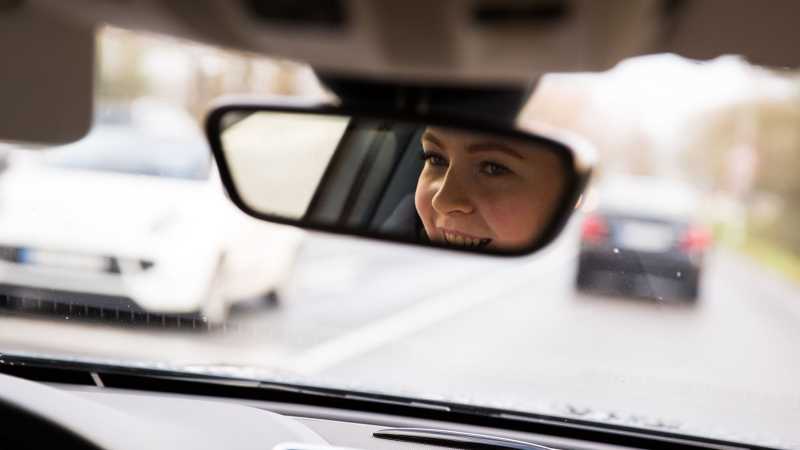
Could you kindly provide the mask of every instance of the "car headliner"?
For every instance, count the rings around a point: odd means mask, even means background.
[[[300,60],[327,71],[358,77],[411,80],[419,82],[452,81],[487,83],[502,81],[525,82],[545,72],[602,71],[629,57],[642,54],[671,52],[698,59],[709,59],[725,54],[738,54],[757,64],[783,67],[800,65],[800,54],[793,51],[793,43],[800,41],[800,30],[792,19],[797,2],[787,0],[760,2],[722,0],[658,1],[624,0],[556,0],[544,2],[450,1],[344,0],[325,2],[341,16],[322,22],[312,9],[319,9],[320,2],[298,0],[291,9],[282,2],[233,2],[226,0],[179,2],[168,0],[140,0],[133,2],[110,2],[102,0],[34,0],[38,4],[90,23],[107,23],[127,28],[154,31],[235,49]]]

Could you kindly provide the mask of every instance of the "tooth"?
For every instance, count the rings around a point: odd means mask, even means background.
[[[471,238],[467,238],[468,246],[471,246],[469,247],[475,246],[475,240]]]
[[[456,238],[456,243],[461,246],[465,245],[464,244],[464,240],[463,236],[458,235]]]

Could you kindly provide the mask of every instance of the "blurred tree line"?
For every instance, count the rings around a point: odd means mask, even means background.
[[[575,132],[593,143],[599,154],[600,165],[596,173],[597,179],[608,172],[678,178],[693,184],[709,194],[712,219],[739,231],[737,239],[755,238],[800,257],[800,88],[800,75],[792,72],[777,72],[747,65],[743,60],[733,65],[729,57],[728,68],[742,72],[729,100],[707,101],[702,90],[692,90],[659,75],[656,64],[650,73],[642,69],[640,75],[651,75],[652,82],[630,83],[630,92],[624,92],[626,83],[613,83],[614,72],[599,74],[559,75],[544,77],[523,114],[522,122],[541,122]],[[713,90],[714,77],[721,70],[711,62],[705,67],[685,60],[686,65],[697,73],[697,83],[706,82]],[[649,97],[665,99],[679,106],[647,102]],[[710,74],[701,79],[704,70]],[[661,95],[651,95],[661,89]]]
[[[705,121],[694,124],[694,138],[683,157],[687,173],[711,180],[713,188],[728,193],[743,204],[748,235],[771,243],[800,256],[800,177],[797,172],[800,167],[800,78],[793,75],[787,78],[794,86],[794,91],[780,98],[766,96],[725,106],[709,113]]]
[[[98,34],[97,42],[96,91],[97,101],[121,104],[145,97],[157,98],[184,109],[201,124],[210,101],[222,95],[235,94],[276,95],[322,95],[322,89],[307,66],[289,61],[272,59],[245,53],[215,48],[169,37],[105,27]]]

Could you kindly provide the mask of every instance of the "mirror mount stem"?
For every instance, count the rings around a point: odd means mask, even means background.
[[[317,71],[317,75],[322,84],[338,97],[343,107],[370,106],[423,117],[429,114],[451,115],[491,122],[497,125],[509,126],[514,124],[518,114],[536,87],[536,80],[526,85],[510,84],[480,85],[482,86],[449,84],[433,85],[417,85],[409,83],[375,80],[357,79],[330,73]]]

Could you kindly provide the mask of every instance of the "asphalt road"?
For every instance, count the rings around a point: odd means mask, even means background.
[[[481,403],[515,409],[562,413],[580,417],[653,425],[732,438],[755,439],[783,446],[800,447],[800,289],[736,254],[719,248],[709,258],[701,302],[692,307],[673,302],[600,296],[573,291],[575,244],[568,237],[544,255],[523,259],[461,258],[444,253],[312,236],[304,247],[289,288],[276,306],[248,305],[238,308],[225,328],[205,332],[172,327],[128,327],[47,317],[0,316],[0,349],[90,356],[103,359],[143,359],[189,365],[214,364],[219,370],[256,367],[272,376],[320,381],[329,384]]]

